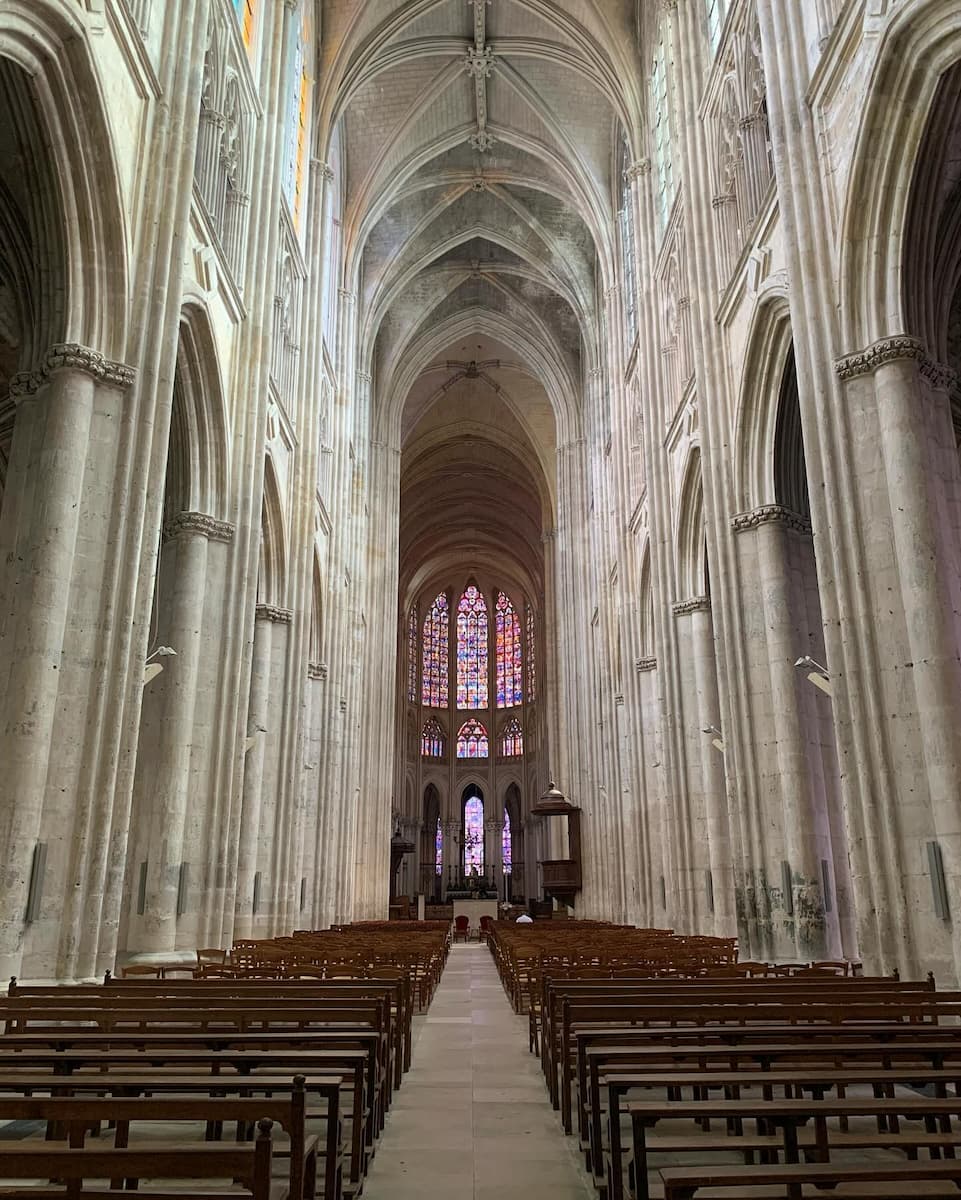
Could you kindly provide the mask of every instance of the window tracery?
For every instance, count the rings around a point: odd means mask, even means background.
[[[447,595],[442,592],[435,599],[425,619],[423,633],[422,703],[426,706],[438,708],[448,706],[449,609]]]
[[[418,636],[419,622],[417,606],[413,605],[410,610],[408,621],[407,642],[408,701],[412,703],[417,703],[418,663]]]
[[[465,800],[464,807],[464,866],[465,876],[475,872],[483,875],[485,868],[484,841],[484,801],[476,792]]]
[[[471,718],[462,725],[458,733],[457,742],[457,759],[464,759],[489,758],[489,738],[487,730],[483,724],[475,718]]]
[[[498,591],[495,609],[496,653],[496,703],[498,708],[510,708],[522,703],[523,682],[522,667],[522,648],[520,624],[512,603],[506,593]]]
[[[517,757],[523,755],[523,728],[518,718],[514,717],[506,723],[501,737],[500,752],[503,757]]]
[[[446,741],[443,729],[439,722],[431,716],[424,724],[421,737],[421,752],[423,757],[438,758],[446,757]]]
[[[673,118],[670,74],[673,69],[673,31],[670,17],[666,16],[662,21],[660,35],[654,58],[651,81],[653,110],[653,128],[655,179],[655,200],[661,233],[665,230],[676,193],[673,140]]]
[[[526,665],[527,669],[526,688],[526,697],[527,703],[532,703],[536,698],[536,667],[535,644],[535,620],[533,607],[529,603],[526,607]]]
[[[463,709],[477,709],[486,708],[488,704],[488,610],[483,596],[475,584],[469,584],[460,599],[457,616],[457,707]]]

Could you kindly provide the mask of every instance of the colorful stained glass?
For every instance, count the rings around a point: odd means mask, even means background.
[[[505,808],[502,836],[502,852],[503,874],[512,874],[512,842],[511,825],[509,812]]]
[[[407,655],[408,659],[408,702],[417,703],[418,661],[418,635],[419,623],[417,609],[414,605],[410,611],[408,623]]]
[[[300,231],[305,195],[305,168],[307,153],[312,80],[310,71],[311,53],[314,42],[312,19],[312,3],[302,1],[298,18],[291,22],[291,38],[289,66],[289,90],[285,115],[284,156],[282,185],[295,226]]]
[[[500,752],[502,756],[509,757],[521,756],[523,752],[523,731],[520,721],[516,718],[511,718],[505,727],[502,735]]]
[[[463,724],[458,734],[457,743],[457,758],[489,758],[489,742],[487,730],[480,722],[472,718]]]
[[[449,607],[446,594],[441,592],[434,601],[425,619],[423,633],[422,704],[431,707],[447,707],[448,701]]]
[[[457,620],[457,707],[463,709],[477,709],[486,708],[488,704],[488,610],[483,596],[475,585],[471,584],[465,590],[458,605]]]
[[[441,819],[438,816],[435,839],[435,874],[439,876],[443,874],[443,836]]]
[[[477,874],[483,874],[485,869],[484,856],[484,806],[482,798],[475,794],[467,799],[464,806],[464,867],[465,875],[470,875],[475,869]]]
[[[520,625],[509,597],[504,592],[498,592],[495,609],[496,648],[496,691],[498,708],[513,707],[522,703],[522,645]]]
[[[425,722],[422,732],[421,748],[422,756],[426,757],[441,758],[445,756],[445,740],[443,730],[436,718],[430,718]]]
[[[527,677],[526,698],[528,703],[534,702],[535,697],[536,672],[535,665],[535,626],[533,609],[528,605],[526,611],[526,655]]]
[[[256,22],[257,0],[233,0],[234,8],[241,27],[243,41],[248,53],[252,55]]]

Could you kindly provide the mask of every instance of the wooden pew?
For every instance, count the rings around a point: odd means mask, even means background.
[[[115,1200],[117,1190],[82,1186],[89,1181],[107,1180],[121,1186],[123,1181],[164,1180],[193,1181],[230,1179],[243,1186],[253,1200],[286,1200],[291,1194],[288,1185],[271,1181],[272,1161],[271,1119],[259,1118],[255,1143],[196,1143],[150,1149],[103,1148],[89,1141],[81,1147],[44,1143],[0,1142],[0,1180],[57,1180],[57,1184],[35,1187],[0,1187],[0,1195],[37,1197],[82,1196],[84,1200]],[[158,1200],[187,1200],[218,1195],[217,1191],[163,1187],[153,1183],[147,1187],[138,1187],[138,1195]]]

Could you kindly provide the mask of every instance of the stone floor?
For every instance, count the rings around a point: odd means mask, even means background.
[[[427,1017],[418,1020],[411,1069],[396,1097],[364,1191],[365,1200],[496,1200],[589,1200],[595,1193],[550,1105],[537,1061],[527,1050],[527,1018],[513,1014],[485,945],[455,945]]]

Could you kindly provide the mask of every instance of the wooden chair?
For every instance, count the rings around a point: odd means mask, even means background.
[[[463,940],[465,943],[469,941],[470,930],[469,925],[469,917],[463,913],[455,917],[454,926],[454,941]]]

